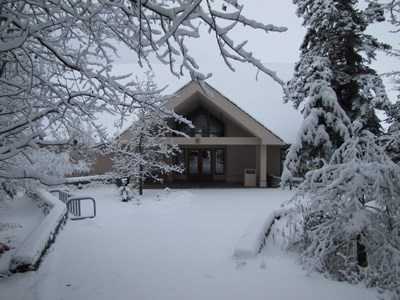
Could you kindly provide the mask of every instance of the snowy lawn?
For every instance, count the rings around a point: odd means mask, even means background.
[[[327,300],[332,299],[376,299],[377,291],[328,280],[319,274],[307,275],[295,261],[295,254],[281,251],[281,239],[269,238],[263,252],[251,259],[239,260],[232,256],[236,245],[258,214],[268,210],[272,211],[280,208],[280,204],[290,198],[293,192],[276,189],[224,189],[172,190],[169,195],[159,190],[146,190],[141,205],[120,202],[118,189],[111,185],[93,187],[75,192],[91,196],[97,200],[97,218],[78,221],[68,221],[38,271],[19,274],[0,280],[0,299],[33,299],[42,300],[81,299],[196,300],[271,299],[275,300],[286,299]],[[161,196],[161,201],[156,201],[158,192]]]

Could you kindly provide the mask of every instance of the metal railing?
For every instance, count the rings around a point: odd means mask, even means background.
[[[86,196],[77,196],[72,194],[69,190],[65,189],[54,189],[49,192],[54,193],[58,193],[59,200],[60,200],[66,204],[69,213],[75,217],[70,217],[71,220],[75,220],[89,218],[94,218],[96,215],[96,203],[94,198]],[[91,208],[91,213],[86,215],[82,215],[82,201],[89,201],[92,203]]]

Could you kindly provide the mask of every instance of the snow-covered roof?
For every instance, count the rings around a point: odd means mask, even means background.
[[[176,113],[177,104],[179,107],[183,103],[188,100],[188,96],[192,96],[194,93],[201,92],[205,96],[207,100],[223,110],[226,108],[225,113],[233,114],[229,116],[236,121],[238,121],[240,117],[242,124],[247,130],[252,131],[248,126],[253,123],[253,129],[256,129],[255,134],[265,142],[267,139],[271,143],[275,143],[280,144],[285,143],[280,137],[254,118],[240,107],[225,96],[219,91],[214,87],[207,83],[203,86],[201,86],[192,80],[176,92],[177,96],[178,97],[174,97],[166,104],[168,108],[173,109]],[[191,91],[190,95],[186,94],[186,98],[182,99],[181,94],[187,88]],[[226,103],[228,104],[226,107]]]
[[[235,65],[235,72],[233,72],[225,65],[221,63],[216,63],[212,64],[201,64],[201,71],[207,74],[212,72],[212,75],[206,82],[249,115],[278,136],[286,143],[292,143],[295,139],[297,131],[301,122],[301,113],[293,108],[290,103],[286,104],[283,103],[283,91],[281,86],[268,76],[262,73],[257,73],[257,71],[252,65],[239,64]],[[174,94],[187,84],[191,79],[187,73],[179,79],[172,75],[168,67],[160,64],[153,64],[152,69],[156,75],[155,80],[159,88],[166,87],[164,92],[168,94]],[[285,81],[289,79],[293,73],[293,64],[283,63],[271,63],[266,64],[268,68],[275,70],[278,76]],[[136,64],[115,64],[114,71],[117,75],[131,73],[139,78],[143,78],[144,70]],[[109,128],[113,126],[113,120],[104,120],[104,123],[109,124]]]

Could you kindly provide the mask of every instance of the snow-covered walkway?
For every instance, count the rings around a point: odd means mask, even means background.
[[[319,275],[307,276],[295,262],[291,255],[283,252],[270,241],[264,253],[251,260],[239,261],[232,256],[237,242],[260,211],[277,209],[281,203],[289,198],[292,192],[272,189],[237,189],[173,190],[168,196],[164,191],[146,190],[141,206],[120,202],[117,189],[112,186],[102,186],[76,192],[96,197],[98,213],[96,218],[79,221],[68,221],[41,267],[35,272],[14,275],[7,279],[0,280],[0,299],[71,300],[86,299],[190,300],[203,299],[211,300],[294,299],[376,299],[376,292],[360,287],[326,280]],[[161,201],[156,201],[156,193],[161,193]]]

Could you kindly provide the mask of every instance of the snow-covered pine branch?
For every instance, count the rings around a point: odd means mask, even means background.
[[[351,122],[344,110],[340,106],[336,94],[330,85],[330,80],[332,75],[325,59],[316,56],[312,56],[307,59],[302,60],[296,71],[300,74],[305,68],[308,73],[306,81],[300,82],[302,76],[296,76],[297,80],[292,80],[292,86],[299,85],[304,85],[303,97],[308,97],[302,111],[303,119],[302,123],[298,131],[296,139],[289,149],[284,164],[284,168],[281,179],[283,185],[290,185],[294,178],[299,177],[303,177],[307,171],[321,167],[329,160],[331,152],[336,149],[346,140],[350,137]]]

